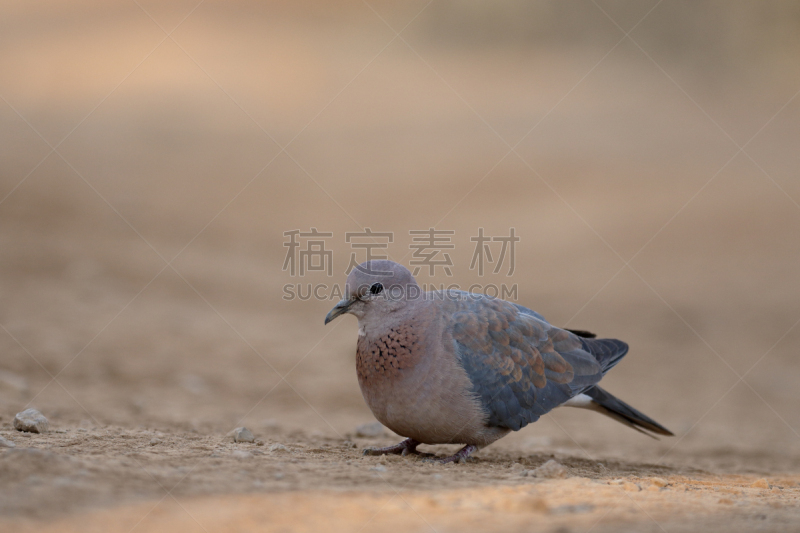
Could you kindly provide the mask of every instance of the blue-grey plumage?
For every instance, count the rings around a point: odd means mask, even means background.
[[[351,313],[359,319],[359,336],[356,362],[362,394],[378,420],[407,440],[397,446],[374,450],[369,453],[410,453],[421,443],[463,443],[468,446],[444,461],[461,459],[512,431],[519,430],[561,404],[596,410],[637,429],[671,436],[667,429],[597,386],[604,374],[620,361],[629,349],[626,343],[613,339],[595,339],[592,333],[562,329],[549,324],[542,315],[522,306],[496,298],[457,291],[422,293],[408,269],[390,261],[371,261],[352,271],[346,283],[347,296],[326,316],[326,323],[342,313]]]
[[[450,302],[451,327],[459,361],[467,373],[489,416],[488,424],[516,431],[599,382],[603,375],[627,353],[628,348],[625,343],[613,339],[587,340],[548,324],[542,316],[523,307],[494,298],[461,295]]]

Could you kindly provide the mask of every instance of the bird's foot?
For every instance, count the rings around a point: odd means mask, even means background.
[[[410,454],[421,455],[431,455],[429,454],[422,454],[415,449],[421,443],[409,438],[395,445],[381,448],[367,448],[363,450],[363,455],[375,456],[395,454],[406,456]]]
[[[474,445],[467,445],[453,455],[445,458],[437,458],[425,459],[426,462],[429,462],[441,464],[445,464],[453,462],[466,463],[471,454],[478,451],[478,447]]]

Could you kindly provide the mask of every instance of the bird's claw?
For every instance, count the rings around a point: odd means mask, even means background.
[[[440,464],[444,464],[458,462],[456,463],[465,464],[469,461],[475,460],[470,455],[479,449],[473,445],[467,445],[455,454],[451,456],[443,458],[427,458],[422,460],[425,462]]]
[[[377,456],[394,454],[403,456],[414,455],[418,456],[423,462],[442,464],[457,462],[463,464],[472,459],[470,455],[479,449],[473,445],[467,445],[452,456],[441,458],[437,458],[434,454],[419,452],[416,448],[420,443],[409,438],[404,441],[392,446],[380,448],[371,447],[363,449],[362,456]]]
[[[411,439],[407,439],[400,443],[392,446],[381,448],[370,447],[363,450],[362,455],[365,456],[377,456],[393,454],[401,455],[405,456],[409,454],[418,454],[415,447],[420,443]]]

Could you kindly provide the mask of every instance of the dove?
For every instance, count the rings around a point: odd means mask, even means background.
[[[325,317],[325,325],[341,315],[350,313],[358,319],[356,370],[363,398],[378,421],[406,440],[396,445],[364,450],[366,455],[419,454],[419,444],[464,444],[455,455],[434,460],[441,463],[464,462],[474,453],[513,431],[518,431],[558,406],[578,407],[602,413],[645,434],[674,435],[668,429],[598,386],[597,382],[627,354],[629,345],[617,339],[598,339],[590,332],[553,327],[542,315],[523,306],[494,297],[455,290],[423,292],[407,267],[388,260],[371,260],[353,269],[346,280],[344,296]]]

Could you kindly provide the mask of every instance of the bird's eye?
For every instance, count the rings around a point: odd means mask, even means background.
[[[377,294],[381,293],[383,289],[383,285],[380,283],[374,283],[370,288],[370,293],[373,294]]]

